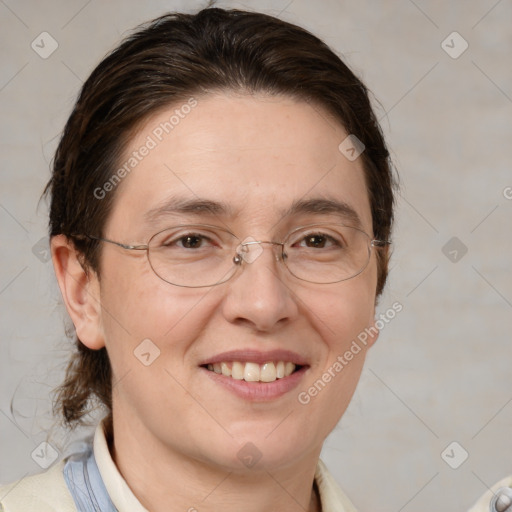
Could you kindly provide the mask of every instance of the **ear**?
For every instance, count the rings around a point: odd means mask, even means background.
[[[101,318],[100,285],[96,273],[90,269],[86,272],[80,261],[80,255],[72,242],[65,235],[55,235],[51,241],[51,250],[53,265],[62,296],[67,310],[73,322],[78,338],[84,345],[93,350],[98,350],[105,346]]]

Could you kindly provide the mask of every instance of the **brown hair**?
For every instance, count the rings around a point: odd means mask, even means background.
[[[335,53],[319,39],[302,28],[261,13],[207,8],[195,14],[170,13],[143,25],[103,59],[84,84],[65,128],[54,158],[53,173],[45,191],[51,195],[49,231],[51,237],[62,233],[72,240],[83,259],[84,268],[100,274],[98,242],[74,234],[92,234],[100,236],[116,195],[114,190],[99,199],[94,192],[111,178],[121,159],[126,144],[147,117],[168,105],[213,90],[230,90],[251,93],[260,92],[289,96],[321,106],[338,120],[349,134],[353,134],[365,144],[365,151],[361,154],[372,213],[374,237],[389,240],[393,218],[393,174],[388,152],[380,127],[370,104],[367,89]],[[90,350],[77,339],[77,349],[68,366],[65,381],[57,391],[54,409],[62,414],[67,425],[72,427],[80,423],[98,400],[111,413],[112,373],[106,349]],[[377,297],[382,292],[387,276],[388,250],[377,250],[378,270]]]

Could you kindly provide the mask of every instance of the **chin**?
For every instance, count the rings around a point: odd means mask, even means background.
[[[232,439],[224,436],[223,442],[211,443],[209,448],[218,447],[211,455],[212,459],[218,466],[222,466],[228,471],[242,473],[259,471],[270,472],[291,467],[307,455],[318,457],[321,449],[321,443],[309,442],[304,436],[301,429],[297,427],[297,423],[289,422],[285,419],[281,427],[275,420],[269,429],[268,421],[258,425],[252,425],[238,426]],[[295,431],[289,432],[292,425]],[[235,430],[229,429],[232,434]]]

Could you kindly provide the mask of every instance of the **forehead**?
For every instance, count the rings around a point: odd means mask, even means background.
[[[122,165],[127,172],[116,190],[116,199],[109,223],[117,229],[128,222],[133,230],[151,228],[151,222],[165,221],[166,214],[172,220],[173,204],[219,203],[223,211],[216,212],[239,222],[274,225],[285,213],[302,215],[306,211],[292,208],[298,204],[319,200],[340,204],[354,210],[362,227],[371,231],[371,214],[361,158],[350,162],[337,148],[348,135],[340,124],[320,107],[288,97],[220,93],[197,97],[165,109],[150,117],[127,146]],[[316,214],[321,214],[322,206],[318,206]],[[308,209],[314,215],[315,206]],[[192,214],[193,206],[187,213]]]

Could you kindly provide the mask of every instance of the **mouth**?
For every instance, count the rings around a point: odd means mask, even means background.
[[[226,390],[245,400],[256,402],[264,402],[277,399],[282,396],[286,395],[300,384],[310,366],[307,359],[293,352],[285,350],[276,350],[263,352],[256,350],[237,350],[223,353],[202,361],[199,365],[201,369],[210,380]]]
[[[279,360],[281,361],[269,361],[262,364],[249,361],[225,361],[201,365],[207,370],[235,380],[243,380],[246,382],[256,382],[269,383],[288,377],[304,367],[289,361]]]

